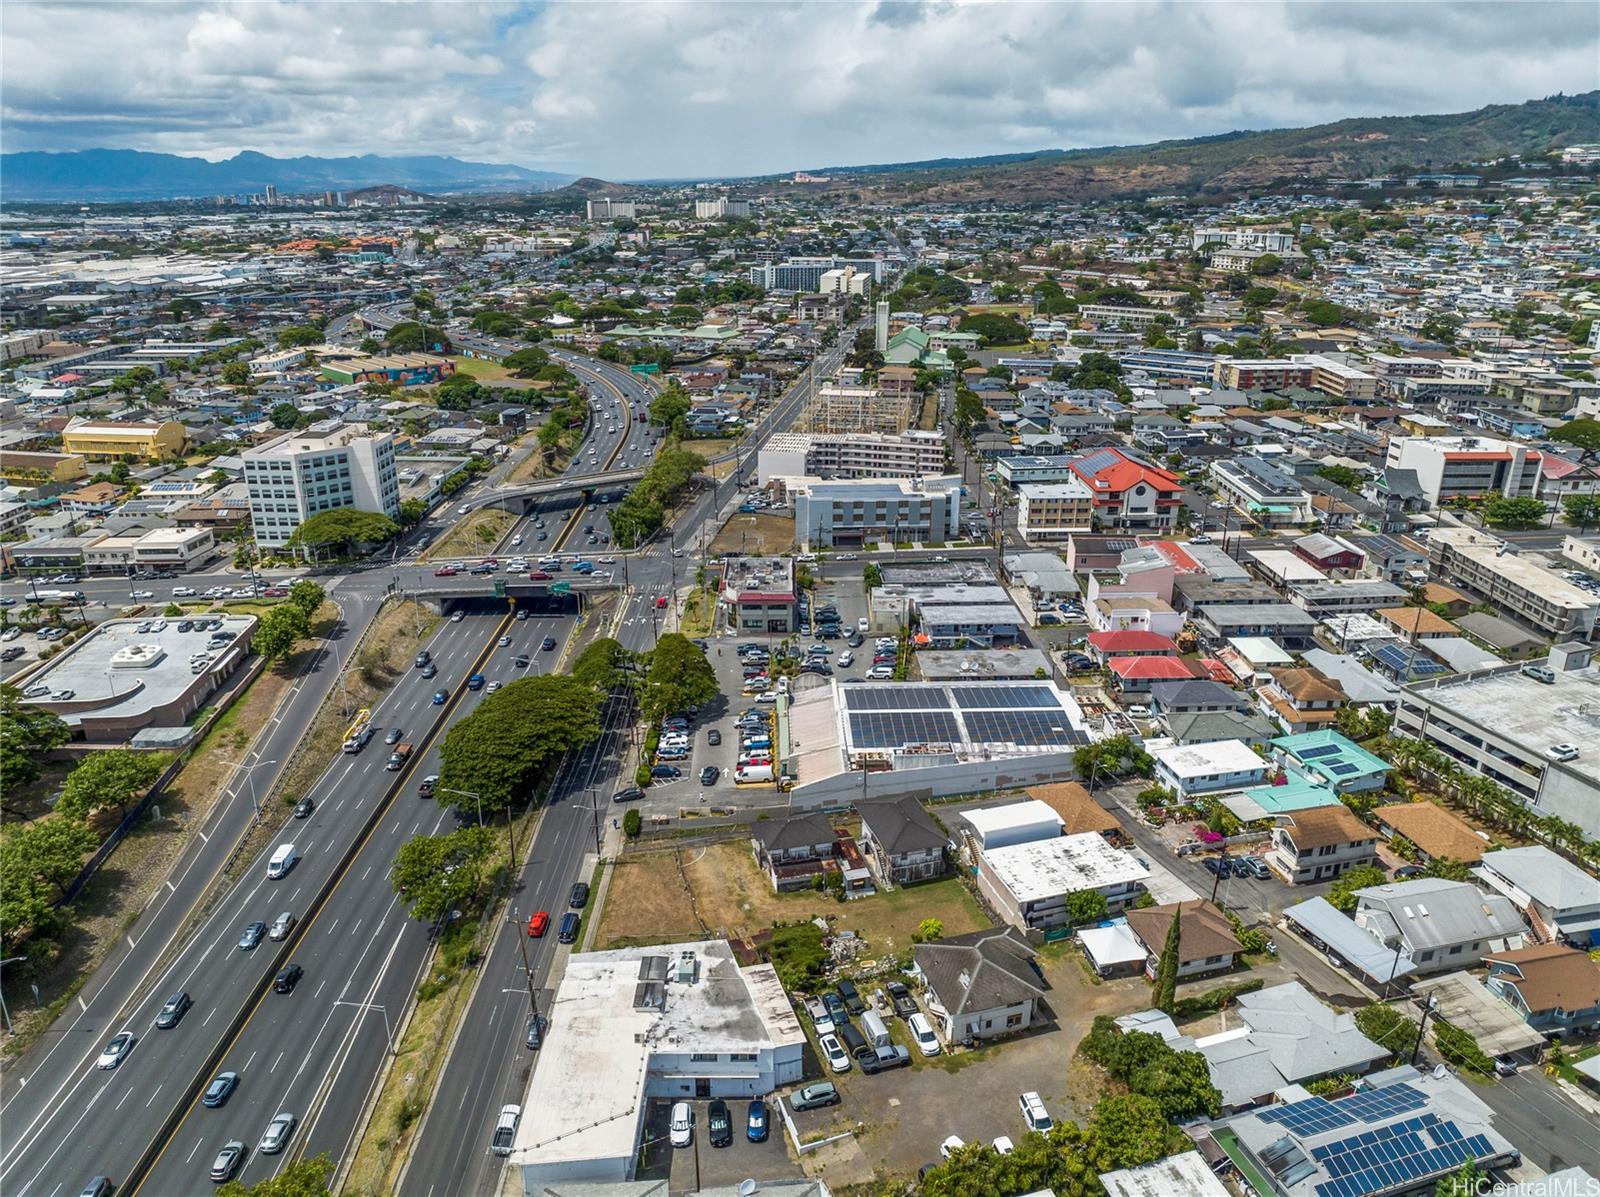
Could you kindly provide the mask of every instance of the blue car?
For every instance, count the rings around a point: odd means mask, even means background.
[[[747,1115],[747,1139],[752,1142],[763,1142],[767,1139],[769,1132],[768,1110],[765,1102],[758,1098],[749,1103]]]
[[[433,705],[444,705],[448,698],[447,690],[439,689],[434,694],[432,698]]]

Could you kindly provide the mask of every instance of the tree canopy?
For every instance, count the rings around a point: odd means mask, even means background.
[[[501,365],[512,372],[516,378],[530,378],[550,364],[551,359],[545,350],[534,347],[528,347],[516,351],[508,355],[502,360]]]
[[[1564,442],[1572,445],[1580,450],[1580,460],[1585,461],[1594,456],[1600,455],[1600,420],[1586,417],[1568,421],[1548,434],[1550,439]]]
[[[640,709],[647,719],[657,720],[666,715],[683,711],[711,700],[720,692],[713,668],[704,651],[680,633],[666,633],[661,636],[651,652],[639,701]]]
[[[1375,866],[1363,865],[1346,870],[1333,883],[1327,896],[1328,902],[1338,909],[1347,913],[1354,910],[1358,902],[1355,891],[1362,888],[1384,884],[1387,878],[1384,872]]]
[[[19,689],[11,685],[0,685],[0,797],[8,799],[20,789],[38,779],[45,755],[71,738],[71,728],[54,713],[23,703]]]
[[[240,1180],[232,1180],[215,1190],[216,1197],[331,1197],[332,1191],[328,1184],[333,1172],[332,1160],[324,1153],[310,1159],[300,1159],[286,1165],[274,1175],[266,1177],[247,1188]]]
[[[440,748],[441,763],[439,788],[480,794],[485,811],[503,810],[524,797],[540,772],[563,753],[591,742],[600,736],[599,713],[601,696],[591,687],[570,676],[548,675],[520,679],[485,697],[472,713],[451,726]],[[463,805],[460,795],[440,793],[437,798],[444,806]]]
[[[1527,527],[1544,521],[1550,515],[1543,501],[1533,498],[1498,497],[1486,504],[1482,513],[1485,523],[1502,527]]]
[[[326,598],[326,591],[321,585],[308,579],[298,579],[289,586],[288,602],[304,611],[309,618],[319,609]]]
[[[997,344],[1011,344],[1029,341],[1028,327],[1012,316],[987,312],[966,316],[960,323],[960,331],[977,334],[981,339],[982,346],[986,347]]]
[[[53,934],[59,919],[56,903],[81,870],[86,856],[97,846],[98,836],[86,823],[60,815],[52,815],[38,820],[11,824],[0,839],[0,947],[10,954],[25,944]]]
[[[302,609],[291,603],[280,603],[263,615],[252,640],[252,648],[267,661],[277,660],[291,653],[299,643],[310,635],[309,619]]]
[[[86,755],[68,776],[56,809],[57,814],[74,819],[84,819],[107,808],[114,808],[123,815],[135,800],[142,797],[154,784],[168,763],[168,758],[163,755],[126,749],[114,749]]]
[[[322,331],[314,326],[300,325],[285,328],[279,331],[276,338],[279,349],[289,349],[321,344],[325,338]]]
[[[361,545],[376,545],[392,538],[399,533],[399,526],[384,514],[347,507],[318,512],[305,520],[288,539],[288,548],[302,548],[317,552],[336,550],[342,555],[348,555]]]
[[[629,658],[628,652],[617,640],[610,638],[601,638],[590,643],[577,658],[570,669],[572,679],[594,688],[598,693],[605,694],[620,687],[628,675],[623,670]]]
[[[394,892],[409,906],[412,916],[431,923],[456,909],[471,911],[479,904],[485,883],[484,865],[493,851],[497,833],[487,826],[467,826],[443,835],[417,835],[402,846],[396,854],[390,877]]]

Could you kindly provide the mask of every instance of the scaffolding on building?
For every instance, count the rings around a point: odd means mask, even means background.
[[[796,422],[797,431],[813,433],[855,433],[899,435],[916,425],[918,396],[905,394],[885,395],[876,386],[846,386],[826,384],[815,389]]]

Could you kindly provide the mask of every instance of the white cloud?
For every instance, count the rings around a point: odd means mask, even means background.
[[[1,137],[7,150],[121,146],[221,157],[244,147],[278,154],[441,153],[619,178],[748,173],[1024,149],[1109,144],[1314,123],[1358,115],[1453,111],[1600,86],[1595,8],[1565,3],[1130,3],[1111,4],[853,3],[291,3],[284,0],[132,4],[11,0],[0,55],[6,83]]]

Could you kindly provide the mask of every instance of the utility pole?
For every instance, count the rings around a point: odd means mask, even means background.
[[[1410,1063],[1415,1066],[1422,1044],[1429,1015],[1437,1009],[1438,1001],[1437,997],[1430,995],[1425,1003],[1417,1036],[1410,1059]]]

